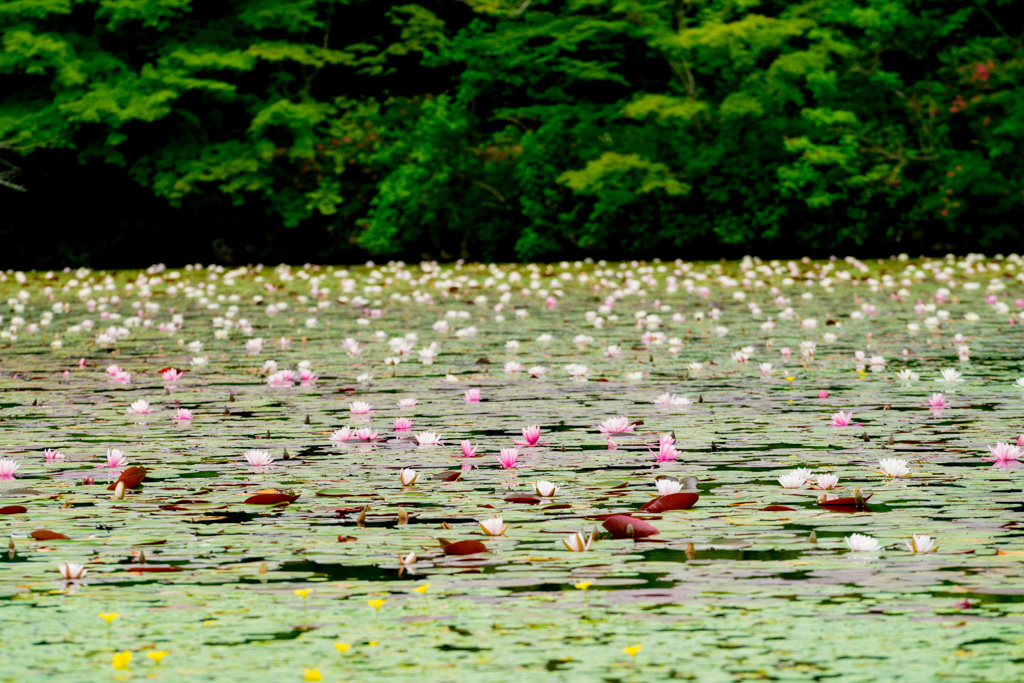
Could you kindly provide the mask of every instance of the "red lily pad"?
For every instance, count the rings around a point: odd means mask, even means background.
[[[690,492],[678,492],[656,498],[644,504],[640,509],[648,512],[657,513],[675,510],[683,510],[692,508],[699,499],[699,494]]]
[[[760,509],[763,511],[796,511],[796,509],[791,507],[780,505],[770,505]]]
[[[615,515],[605,520],[602,526],[612,534],[612,537],[618,539],[631,537],[637,539],[658,534],[659,532],[656,527],[642,520],[626,515]]]
[[[249,497],[243,502],[247,504],[270,505],[293,502],[299,498],[299,494],[271,493],[261,493]]]
[[[818,506],[829,507],[836,507],[857,506],[856,498],[852,496],[828,498],[828,493],[823,493],[817,500]],[[865,502],[871,498],[873,494],[869,493],[863,496],[862,501]]]
[[[27,512],[27,508],[23,506],[17,505],[12,505],[8,506],[0,507],[0,514],[19,514]]]
[[[108,486],[106,490],[115,490],[118,483],[123,482],[126,489],[133,489],[138,487],[145,478],[147,471],[145,467],[137,466],[131,466],[124,470],[119,477],[117,481]]]
[[[130,567],[126,570],[133,573],[149,573],[172,572],[184,571],[182,568],[173,566],[155,566],[141,565]]]
[[[446,555],[469,555],[479,553],[488,552],[487,548],[482,542],[474,540],[468,540],[452,542],[439,538],[438,541]]]
[[[506,502],[531,504],[537,504],[541,502],[541,498],[534,496],[511,496],[504,499]]]
[[[51,531],[46,529],[40,529],[30,533],[30,535],[33,539],[41,541],[58,540],[67,540],[68,537],[58,532]]]

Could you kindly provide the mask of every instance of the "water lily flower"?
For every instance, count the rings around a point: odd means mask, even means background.
[[[661,463],[673,461],[679,456],[679,452],[674,446],[674,439],[671,435],[663,434],[659,436],[659,449],[656,454],[656,462]]]
[[[349,404],[350,412],[354,415],[363,415],[371,413],[372,409],[372,405],[370,403],[362,401],[354,401]]]
[[[418,445],[423,446],[437,446],[442,445],[441,440],[441,434],[433,431],[424,431],[416,434],[415,437]]]
[[[573,381],[583,381],[590,370],[585,365],[574,363],[565,366],[565,370],[570,376]]]
[[[840,411],[831,416],[830,425],[836,427],[844,427],[849,426],[852,420],[853,412],[847,413]]]
[[[478,522],[484,534],[490,536],[500,536],[504,534],[510,524],[504,523],[501,515],[495,515],[494,517]]]
[[[58,565],[58,569],[61,575],[64,580],[77,580],[82,578],[88,573],[83,564],[66,562]]]
[[[546,480],[540,480],[540,481],[533,483],[533,489],[538,496],[545,497],[552,497],[560,488],[553,483]]]
[[[816,488],[823,490],[833,489],[838,485],[838,476],[834,474],[821,474],[816,477]]]
[[[378,432],[371,428],[364,427],[356,429],[353,433],[354,440],[371,441],[377,438]]]
[[[148,401],[144,399],[139,399],[139,400],[132,402],[127,412],[128,416],[134,416],[148,414],[154,412]]]
[[[1019,378],[1015,381],[1015,385],[1019,388],[1020,388],[1024,389],[1024,377],[1020,378]]]
[[[1024,454],[1019,446],[1007,443],[997,442],[995,446],[987,446],[993,457],[984,457],[983,461],[993,461],[999,463],[1003,463],[1018,460]]]
[[[345,442],[351,439],[353,435],[351,430],[347,425],[341,429],[333,431],[329,439],[332,443],[337,445]]]
[[[412,551],[405,556],[399,555],[399,561],[401,565],[411,565],[415,564],[417,560],[416,552]]]
[[[628,418],[620,416],[619,417],[609,418],[603,421],[597,428],[601,433],[610,435],[627,433],[635,431],[635,424],[630,424]]]
[[[174,368],[171,368],[162,373],[163,377],[165,383],[173,383],[183,377],[185,373],[178,370]]]
[[[128,463],[128,460],[121,449],[114,448],[107,449],[106,460],[104,464],[98,465],[95,467],[116,469],[125,467]]]
[[[462,457],[471,458],[477,456],[477,446],[475,446],[468,440],[462,440],[460,444],[460,448]]]
[[[654,405],[666,405],[684,407],[692,405],[692,400],[686,397],[678,396],[669,393],[665,393],[658,396],[654,401]]]
[[[819,389],[818,394],[818,398],[821,399],[825,399],[829,397],[829,393],[828,390],[824,389]]]
[[[193,412],[189,409],[185,408],[178,408],[175,413],[175,414],[171,416],[172,420],[180,422],[193,420],[194,416]]]
[[[943,393],[935,392],[927,400],[928,407],[932,410],[940,410],[950,406],[950,403],[945,398]]]
[[[961,382],[963,381],[961,372],[952,368],[941,370],[941,377],[940,381],[948,383]]]
[[[540,365],[536,365],[530,367],[527,371],[529,376],[533,378],[538,378],[542,377],[546,374],[547,370],[544,366]]]
[[[908,550],[913,553],[925,553],[937,551],[937,545],[933,539],[928,535],[913,534],[911,539],[905,539],[904,542]]]
[[[414,407],[418,405],[418,400],[415,398],[403,398],[398,401],[398,406],[402,408],[407,408]]]
[[[499,456],[495,456],[503,469],[518,468],[518,448],[502,448]]]
[[[298,378],[297,373],[290,370],[284,370],[272,373],[268,376],[267,383],[269,386],[280,387],[293,387]]]
[[[44,449],[43,453],[45,462],[49,462],[62,461],[65,459],[65,455],[59,450],[55,449]]]
[[[268,450],[256,449],[251,449],[244,454],[244,456],[249,465],[253,467],[264,467],[269,465],[275,460]]]
[[[463,398],[464,401],[468,403],[475,402],[480,402],[482,393],[480,388],[472,388],[465,391]]]
[[[681,482],[671,477],[659,477],[655,482],[658,496],[665,496],[680,492],[682,490],[683,486]]]
[[[546,445],[550,445],[549,443],[539,442],[541,430],[539,426],[535,425],[533,425],[522,428],[522,435],[525,441],[515,441],[515,445],[527,446]]]
[[[584,552],[589,550],[593,539],[592,535],[584,536],[582,532],[577,532],[561,540],[566,549],[573,552]]]
[[[774,370],[772,363],[765,362],[759,364],[759,370],[762,376],[766,376],[771,375]]]
[[[203,367],[208,364],[209,360],[209,356],[196,356],[191,358],[190,363],[193,367],[198,368]]]
[[[524,367],[521,362],[515,361],[510,361],[504,364],[503,369],[507,374],[514,375],[522,371]]]
[[[784,474],[778,477],[778,481],[783,488],[790,489],[797,489],[802,487],[808,479],[798,470]]]
[[[400,473],[402,486],[411,486],[415,484],[418,479],[418,472],[410,468],[403,468]]]
[[[393,422],[394,431],[396,432],[409,431],[413,424],[413,420],[403,417],[397,417]]]
[[[882,474],[891,477],[899,478],[908,476],[910,472],[907,466],[907,461],[899,458],[882,458],[878,463]]]
[[[843,539],[851,552],[875,552],[881,550],[881,545],[875,538],[865,535],[855,533]]]
[[[896,374],[896,378],[904,382],[914,382],[920,380],[920,375],[917,373],[909,369],[904,369],[897,372]]]

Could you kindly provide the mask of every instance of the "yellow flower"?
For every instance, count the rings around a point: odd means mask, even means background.
[[[128,669],[132,656],[131,652],[127,651],[122,652],[114,655],[112,661],[112,665],[114,669],[121,670]]]
[[[322,681],[324,677],[320,673],[316,667],[311,669],[304,669],[304,681]]]
[[[147,657],[153,660],[157,665],[161,662],[163,658],[170,653],[166,651],[153,651],[147,653]]]
[[[99,613],[98,616],[105,620],[108,625],[115,619],[120,615],[117,613]]]
[[[342,643],[338,642],[334,644],[338,651],[343,654],[347,652],[351,647],[351,645],[347,643]]]
[[[386,603],[386,599],[381,599],[376,599],[368,600],[368,604],[373,607],[378,611],[379,611],[382,606]]]
[[[427,591],[431,584],[427,583],[423,584],[423,585],[413,589],[413,592],[417,592],[421,594],[426,595]]]
[[[574,587],[580,590],[586,591],[593,583],[589,581],[584,581],[579,583],[574,584]]]
[[[306,599],[308,595],[314,591],[311,587],[306,589],[297,589],[293,590],[293,593],[299,596],[304,599]]]
[[[377,646],[379,642],[375,641],[368,641],[367,645],[368,644],[370,646]]]
[[[866,375],[865,371],[861,370],[858,369],[857,371],[861,378],[864,378]]]
[[[622,651],[634,658],[642,649],[642,645],[633,645],[635,646],[630,646],[623,649]]]
[[[787,381],[791,382],[795,380],[795,376],[788,376],[784,378]]]

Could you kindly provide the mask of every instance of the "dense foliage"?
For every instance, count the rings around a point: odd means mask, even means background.
[[[365,0],[11,0],[0,4],[0,235],[11,262],[138,261],[138,250],[160,235],[158,256],[166,260],[352,260],[370,255],[508,260],[594,255],[717,255],[727,252],[1000,248],[1024,241],[1024,15],[1012,0],[474,0],[396,5]]]

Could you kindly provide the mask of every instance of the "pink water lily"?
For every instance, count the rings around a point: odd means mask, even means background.
[[[468,440],[462,440],[460,444],[461,456],[468,458],[477,457],[477,446],[475,446]]]
[[[997,442],[995,446],[989,446],[987,447],[993,457],[983,457],[983,461],[989,461],[999,463],[1004,463],[1019,460],[1023,453],[1021,447],[1016,445],[1001,442]]]
[[[195,417],[192,411],[186,408],[178,408],[175,413],[175,414],[171,416],[171,419],[179,422],[190,421]]]
[[[518,468],[518,457],[519,453],[517,448],[502,448],[500,454],[496,458],[503,469]]]
[[[162,373],[163,377],[165,383],[173,383],[183,377],[185,373],[178,370],[174,368],[170,368]]]
[[[839,411],[831,416],[830,425],[836,427],[845,427],[851,424],[853,413],[851,412],[847,414],[842,411]]]
[[[628,418],[620,416],[619,417],[609,418],[603,421],[597,428],[601,433],[610,435],[634,432],[636,425],[629,422]]]
[[[0,480],[4,480],[7,481],[15,479],[15,472],[20,468],[20,463],[16,460],[4,458],[0,458]]]
[[[371,441],[377,439],[377,430],[366,427],[356,429],[353,435],[353,439],[364,441]]]
[[[44,449],[43,453],[45,462],[49,462],[62,461],[65,459],[65,455],[60,451],[56,449]]]
[[[551,444],[548,442],[539,442],[541,428],[536,425],[532,425],[522,428],[522,434],[525,441],[514,441],[516,445],[526,446],[547,445]]]
[[[351,430],[347,425],[341,429],[333,431],[330,437],[330,441],[335,444],[340,444],[353,438],[353,434]]]
[[[354,415],[364,415],[372,413],[372,406],[370,403],[362,401],[354,401],[349,404],[350,412]]]
[[[828,390],[824,389],[819,389],[818,394],[818,398],[821,399],[825,399],[829,397],[829,393]]]
[[[927,400],[928,407],[932,410],[940,410],[950,406],[951,405],[946,399],[943,393],[937,392],[931,395]]]
[[[413,425],[413,420],[403,417],[397,417],[393,422],[394,431],[396,432],[409,431]]]
[[[463,398],[464,401],[468,403],[475,402],[480,402],[481,398],[481,390],[478,388],[472,388],[465,391]]]
[[[106,468],[115,469],[124,467],[128,464],[128,460],[121,449],[111,448],[107,450],[105,463],[95,466],[101,468]]]
[[[674,461],[679,456],[679,452],[674,446],[674,439],[671,435],[665,434],[659,435],[659,449],[656,454],[656,462],[660,463]],[[655,452],[648,447],[653,454]]]

